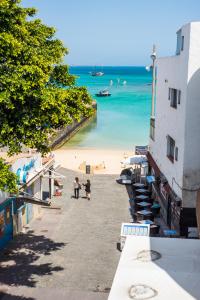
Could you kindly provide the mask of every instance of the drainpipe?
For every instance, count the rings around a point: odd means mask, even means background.
[[[150,56],[152,60],[152,69],[153,73],[152,84],[152,96],[151,109],[150,126],[150,136],[154,141],[154,137],[155,133],[154,134],[155,126],[155,85],[156,75],[155,68],[156,52],[156,48],[154,44],[153,47],[153,48],[151,56]]]
[[[153,74],[152,83],[152,98],[151,113],[151,118],[154,117],[155,117],[155,68],[156,52],[156,48],[154,44],[153,46],[153,50],[151,55],[152,63]]]

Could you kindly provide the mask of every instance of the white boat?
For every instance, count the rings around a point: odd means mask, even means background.
[[[99,91],[96,95],[98,97],[102,97],[111,96],[111,93],[106,89],[104,90]]]
[[[103,71],[103,67],[101,67],[101,71],[97,71],[97,67],[98,69],[100,68],[95,66],[93,71],[91,72],[90,73],[91,76],[99,76],[97,77],[102,76],[104,75]]]
[[[102,72],[91,72],[91,76],[103,76],[105,74]]]

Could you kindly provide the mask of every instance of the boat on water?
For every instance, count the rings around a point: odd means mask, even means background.
[[[96,95],[98,97],[102,97],[111,96],[111,93],[106,89],[104,90],[99,91]]]
[[[105,74],[102,72],[91,72],[91,76],[103,76]]]
[[[105,75],[104,74],[102,65],[101,68],[96,66],[95,66],[93,70],[93,71],[90,72],[90,75],[93,76],[97,76],[97,77]]]

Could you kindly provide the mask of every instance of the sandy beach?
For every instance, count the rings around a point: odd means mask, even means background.
[[[109,149],[111,150],[105,149],[73,149],[60,149],[53,151],[57,163],[59,163],[62,167],[83,173],[85,172],[80,169],[80,165],[84,164],[95,166],[94,170],[94,174],[118,174],[122,171],[122,166],[121,161],[122,161],[129,156],[132,156],[134,153],[130,151],[117,150]]]

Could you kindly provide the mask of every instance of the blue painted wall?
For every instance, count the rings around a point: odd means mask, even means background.
[[[13,206],[14,198],[10,198],[0,204],[0,214],[1,220],[3,223],[3,225],[1,221],[0,237],[0,249],[4,247],[9,241],[13,239],[13,221],[12,217],[13,211]]]

